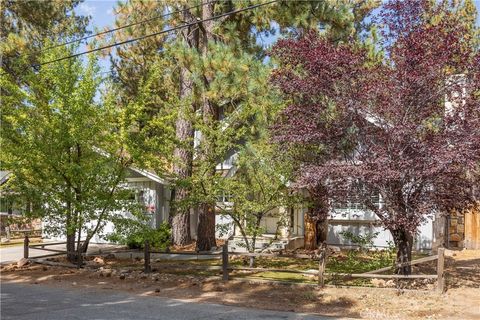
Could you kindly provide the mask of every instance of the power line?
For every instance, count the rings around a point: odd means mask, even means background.
[[[35,68],[53,63],[76,57],[95,52],[114,47],[134,42],[158,35],[171,32],[177,30],[192,26],[202,22],[211,21],[220,18],[238,13],[253,9],[271,4],[279,0],[274,0],[268,2],[250,6],[228,12],[215,16],[205,19],[198,19],[197,21],[185,24],[150,34],[135,38],[115,43],[101,47],[89,50],[75,54],[63,57],[38,64],[31,66]]]
[[[199,7],[212,3],[213,2],[206,2],[180,10],[173,11],[168,13],[157,16],[144,20],[132,23],[118,27],[110,29],[94,34],[90,35],[80,38],[71,40],[66,42],[41,49],[40,52],[42,52],[59,47],[71,44],[76,42],[80,42],[87,39],[106,34],[110,33],[133,26],[141,24],[150,22],[154,20],[166,17],[177,13],[181,13]]]

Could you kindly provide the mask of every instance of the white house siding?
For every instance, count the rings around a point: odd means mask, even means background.
[[[356,235],[363,235],[379,233],[373,240],[373,245],[379,247],[388,247],[389,243],[393,243],[393,238],[390,232],[380,225],[379,220],[372,211],[349,209],[347,210],[337,210],[330,214],[329,226],[327,238],[327,243],[334,245],[345,246],[352,245],[341,234],[340,232],[349,231]],[[429,250],[432,248],[433,234],[433,224],[431,218],[419,227],[415,236],[415,241],[414,248],[417,250]]]

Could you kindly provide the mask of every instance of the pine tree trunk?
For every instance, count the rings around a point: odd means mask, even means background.
[[[196,249],[199,251],[207,251],[216,246],[215,233],[215,213],[212,206],[209,204],[202,204],[199,209],[199,221],[197,233],[197,242]]]
[[[310,216],[308,212],[304,214],[304,228],[305,232],[304,237],[304,246],[306,250],[315,250],[317,247],[317,239],[316,235],[317,235],[316,221],[313,220]]]
[[[215,204],[208,200],[199,206],[199,217],[197,233],[197,250],[201,251],[205,251],[209,250],[216,245],[215,236]],[[207,165],[205,177],[207,184],[214,176],[217,163],[213,160],[217,157],[210,157],[215,151],[215,146],[214,135],[208,135],[204,133],[200,145],[202,150],[200,156],[200,160]],[[204,86],[202,96],[202,113],[204,125],[214,130],[219,121],[218,110],[209,100],[204,93],[208,88],[210,80],[204,75]],[[205,58],[208,52],[208,44],[213,38],[212,30],[213,28],[213,21],[203,22],[201,41],[199,47],[201,54]],[[202,19],[207,19],[213,17],[213,11],[214,3],[208,3],[203,6],[202,15]]]
[[[176,123],[176,138],[179,142],[174,151],[174,160],[173,170],[174,174],[179,181],[186,181],[191,178],[192,170],[192,150],[193,136],[194,132],[192,123],[188,118],[188,111],[193,112],[192,107],[188,106],[189,108],[182,106]],[[177,185],[175,192],[175,202],[172,207],[171,213],[173,217],[172,220],[172,229],[173,243],[176,245],[185,245],[191,242],[190,227],[190,209],[184,203],[188,198],[190,194],[189,187],[184,185]],[[182,68],[181,75],[181,96],[184,98],[188,97],[191,93],[192,82],[188,77],[186,68]]]
[[[396,264],[406,263],[411,261],[413,244],[413,236],[409,232],[402,230],[390,230],[394,239],[394,242],[396,246],[397,251],[396,260]],[[411,275],[411,268],[410,264],[405,266],[401,266],[395,268],[396,273],[402,275]]]
[[[194,130],[192,120],[189,118],[194,114],[195,109],[192,103],[186,104],[180,106],[176,123],[176,137],[178,144],[174,151],[173,173],[179,181],[187,182],[191,177],[192,173]],[[190,187],[183,185],[177,185],[175,192],[175,200],[171,209],[172,221],[172,232],[173,244],[178,245],[186,245],[191,242],[190,221],[190,208],[184,203],[190,195]],[[192,97],[194,84],[192,78],[186,66],[182,66],[180,73],[180,98],[186,100]],[[198,47],[198,33],[192,31],[190,27],[183,31],[183,35],[186,43],[189,47]],[[184,13],[184,18],[187,22],[191,22],[193,18],[186,9]]]

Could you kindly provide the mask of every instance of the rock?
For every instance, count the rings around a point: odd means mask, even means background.
[[[371,284],[375,286],[376,287],[385,287],[385,281],[382,279],[377,279],[375,278],[371,280]]]
[[[94,262],[98,264],[103,264],[101,265],[105,264],[104,259],[100,257],[96,257],[93,259],[93,263]]]
[[[17,263],[17,267],[23,267],[29,264],[30,262],[29,260],[25,258],[21,258]]]
[[[158,289],[157,287],[155,290],[155,293],[159,293],[160,291],[159,287]]]
[[[43,271],[47,271],[48,269],[48,267],[47,266],[43,266],[42,269]]]
[[[385,282],[385,286],[388,287],[392,288],[396,286],[395,282],[392,278],[391,280],[389,280]]]
[[[328,246],[328,248],[334,252],[339,252],[341,251],[340,247],[334,246]]]
[[[127,274],[132,272],[132,270],[128,269],[123,269],[119,271],[121,274]]]
[[[120,280],[124,280],[126,277],[126,275],[124,274],[120,274],[119,278]]]
[[[72,282],[72,285],[75,285],[73,286],[77,285],[77,282]]]

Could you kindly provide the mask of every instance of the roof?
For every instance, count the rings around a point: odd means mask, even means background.
[[[155,173],[151,171],[146,170],[133,167],[129,167],[129,169],[151,180],[164,185],[168,185],[170,183],[164,179],[160,177]]]
[[[9,171],[0,171],[0,185],[3,184],[9,179],[10,173]]]

